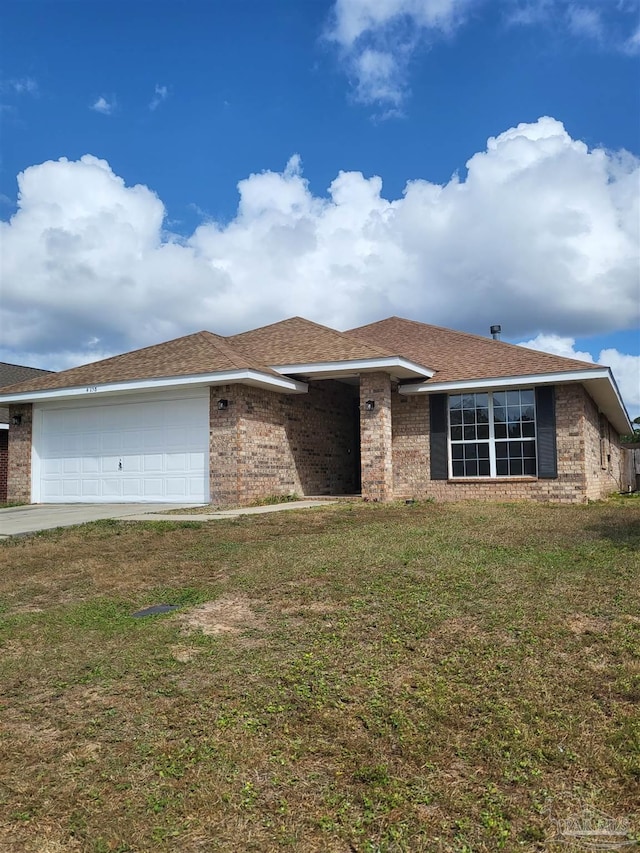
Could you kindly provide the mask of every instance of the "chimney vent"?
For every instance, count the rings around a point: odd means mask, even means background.
[[[501,326],[502,325],[492,325],[490,328],[490,332],[494,340],[500,340]]]

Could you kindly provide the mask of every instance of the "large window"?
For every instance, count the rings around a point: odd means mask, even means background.
[[[449,395],[450,473],[452,477],[484,477],[537,476],[536,447],[535,395],[532,389],[513,390]]]

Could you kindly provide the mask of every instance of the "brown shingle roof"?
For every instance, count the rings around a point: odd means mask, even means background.
[[[601,369],[601,366],[537,351],[480,336],[425,324],[397,317],[392,317],[384,320],[347,331],[347,335],[388,348],[410,360],[436,371],[430,382],[459,381],[500,377],[565,372],[576,370]]]
[[[295,317],[227,338],[229,343],[247,353],[258,354],[261,360],[271,365],[318,363],[385,357],[397,354],[382,348],[381,342],[375,343],[357,340],[333,329],[299,317]]]
[[[51,371],[7,363],[0,362],[0,388],[29,380],[39,376],[50,374]],[[4,407],[0,407],[0,423],[8,423],[9,417],[9,409]]]
[[[5,389],[1,393],[34,391],[144,379],[201,374],[232,370],[251,369],[276,376],[275,371],[254,361],[245,354],[230,346],[226,339],[207,331],[197,333],[50,375],[27,382],[22,382]]]

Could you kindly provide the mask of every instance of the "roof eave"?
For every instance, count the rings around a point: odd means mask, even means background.
[[[426,394],[442,392],[451,393],[458,391],[480,391],[514,387],[556,384],[564,384],[578,382],[586,386],[591,396],[600,409],[607,417],[619,434],[632,433],[632,425],[611,370],[607,366],[593,369],[576,370],[559,373],[527,374],[514,376],[434,382],[425,382],[399,386],[399,394]]]
[[[154,378],[60,388],[26,391],[9,394],[0,394],[0,404],[42,402],[52,400],[108,396],[174,389],[184,387],[202,387],[229,384],[241,384],[287,394],[307,393],[308,386],[304,383],[286,376],[278,376],[251,369],[238,369],[204,374]]]
[[[402,357],[393,356],[335,361],[270,365],[273,370],[284,375],[293,375],[312,376],[316,379],[342,378],[368,372],[387,372],[399,379],[419,379],[430,378],[434,375],[434,371]]]

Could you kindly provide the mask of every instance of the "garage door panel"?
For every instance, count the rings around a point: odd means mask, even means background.
[[[39,436],[34,436],[36,455],[39,460],[39,499],[45,501],[134,501],[139,500],[204,502],[208,496],[208,454],[209,410],[208,391],[199,396],[134,403],[106,403],[52,408],[42,405]]]

